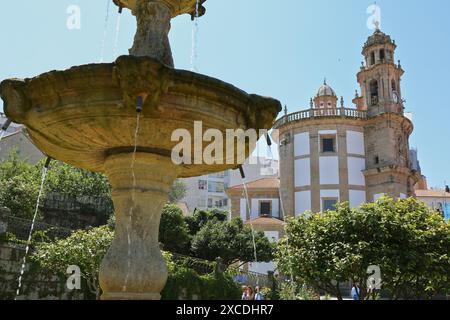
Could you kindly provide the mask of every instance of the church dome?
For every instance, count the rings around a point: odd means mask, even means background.
[[[317,97],[324,96],[332,96],[336,97],[336,93],[335,92],[325,81],[323,85],[319,88],[317,95]]]

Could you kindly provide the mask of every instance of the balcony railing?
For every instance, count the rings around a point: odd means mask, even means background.
[[[320,109],[314,108],[316,109],[310,109],[286,115],[274,123],[274,128],[277,129],[289,123],[304,120],[317,118],[330,117],[352,118],[355,119],[367,119],[367,111],[359,110],[351,108],[328,108]]]

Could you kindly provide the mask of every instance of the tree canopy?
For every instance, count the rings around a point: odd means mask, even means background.
[[[424,203],[412,198],[398,201],[385,197],[374,203],[365,204],[355,209],[350,209],[348,203],[338,205],[335,211],[329,211],[317,214],[307,214],[289,221],[287,228],[287,238],[283,239],[278,246],[276,257],[279,269],[286,274],[293,274],[298,283],[312,286],[316,289],[343,298],[338,284],[348,281],[360,284],[361,299],[368,299],[367,289],[368,267],[374,264],[381,268],[382,291],[394,299],[407,299],[430,298],[436,295],[450,293],[450,227],[439,214],[428,208]]]
[[[9,208],[11,211],[12,215],[27,219],[31,219],[34,213],[41,183],[42,171],[45,162],[45,158],[35,165],[30,164],[26,161],[20,158],[17,152],[13,151],[9,156],[8,160],[0,163],[0,205]],[[43,198],[50,193],[57,193],[74,195],[98,197],[110,197],[110,186],[106,177],[101,174],[88,172],[57,161],[52,161],[46,176],[43,193]]]
[[[188,253],[190,245],[191,237],[189,233],[189,229],[187,223],[186,223],[181,209],[177,206],[173,204],[167,204],[164,208],[162,213],[159,231],[159,240],[164,246],[164,250],[180,253]]]
[[[98,274],[101,261],[105,255],[111,244],[113,237],[113,231],[106,226],[84,231],[76,231],[68,238],[47,243],[43,243],[37,244],[36,250],[32,256],[32,260],[36,262],[43,268],[55,272],[55,274],[65,277],[68,266],[75,265],[79,267],[83,277],[96,297],[98,298],[100,293],[98,282]]]
[[[193,238],[191,248],[192,252],[196,257],[209,260],[213,260],[218,257],[222,258],[225,265],[229,266],[237,262],[245,263],[255,261],[253,239],[252,231],[250,227],[245,225],[240,218],[235,218],[230,221],[223,221],[211,220],[205,223]],[[273,258],[273,247],[263,232],[255,232],[255,238],[258,262],[270,262]]]
[[[41,183],[42,171],[45,162],[45,158],[35,165],[30,164],[25,160],[20,158],[17,151],[12,151],[6,161],[0,163],[0,205],[9,208],[13,216],[29,219],[33,216]],[[94,173],[81,169],[72,166],[59,161],[53,160],[47,173],[42,198],[51,193],[55,193],[82,196],[99,197],[97,198],[111,197],[111,188],[106,176],[99,173]],[[170,202],[176,203],[185,196],[186,188],[184,184],[180,181],[176,181],[170,192]]]

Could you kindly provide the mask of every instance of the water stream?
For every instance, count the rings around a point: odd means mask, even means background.
[[[131,196],[131,203],[129,213],[129,221],[126,229],[127,231],[127,242],[128,248],[127,255],[127,272],[124,285],[122,289],[124,293],[127,289],[131,268],[131,251],[132,247],[131,238],[131,232],[133,220],[133,213],[135,205],[136,180],[135,169],[136,155],[138,144],[139,133],[140,125],[140,121],[141,113],[138,111],[136,119],[136,126],[134,136],[134,148],[132,156],[131,167],[130,165],[133,186]]]
[[[116,59],[117,57],[118,48],[119,42],[119,38],[121,23],[121,15],[122,14],[118,13],[116,21],[115,34],[114,44],[113,53],[113,59]]]
[[[103,63],[104,61],[104,57],[106,42],[108,28],[109,16],[111,0],[107,0],[107,5],[105,18],[104,23],[104,30],[103,34],[101,50],[100,63]]]
[[[250,198],[248,192],[246,180],[245,178],[242,178],[244,189],[245,196],[247,205],[247,209],[250,215],[250,224],[252,231],[252,238],[254,253],[254,257],[255,261],[253,262],[258,263],[257,250],[255,238],[255,232],[253,224],[251,215]]]
[[[6,134],[6,130],[1,130],[0,135],[0,143]],[[1,150],[1,144],[0,146],[0,152]]]
[[[197,55],[198,38],[199,24],[198,26],[199,10],[200,0],[197,0],[196,5],[195,14],[192,29],[192,39],[191,60],[191,71],[193,72],[197,72],[197,59],[198,53]]]
[[[281,189],[281,183],[278,189],[280,205],[280,209],[283,222],[285,223],[284,226],[284,230],[286,237],[286,248],[289,249],[289,239],[286,226],[287,226],[286,216],[285,211],[282,194]],[[268,132],[266,137],[267,143],[267,153],[271,163],[276,160],[275,159],[272,149],[272,143],[270,139],[269,133]],[[291,258],[291,255],[289,255],[289,260],[290,278],[292,285],[295,285],[294,281],[293,270],[293,266]]]
[[[22,280],[26,267],[27,259],[30,247],[35,224],[39,208],[41,198],[43,191],[45,181],[47,176],[49,160],[47,160],[47,164],[43,167],[42,171],[41,182],[39,192],[33,217],[32,222],[29,233],[26,247],[24,256],[22,262],[20,273],[18,280],[18,288],[17,286],[15,301],[20,294],[20,292],[22,285]]]

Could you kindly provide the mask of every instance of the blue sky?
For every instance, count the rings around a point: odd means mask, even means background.
[[[372,1],[356,0],[207,0],[207,14],[199,22],[197,67],[199,72],[227,81],[249,92],[276,97],[289,107],[289,113],[307,108],[310,97],[314,95],[325,77],[339,95],[343,95],[348,106],[357,88],[356,75],[362,60],[361,47],[371,32],[365,24],[369,16],[365,11]],[[446,0],[378,0],[377,4],[381,7],[382,29],[396,40],[398,47],[396,55],[406,72],[402,82],[402,88],[407,110],[414,114],[415,129],[410,146],[418,148],[423,172],[427,177],[431,186],[443,187],[444,181],[450,182],[449,158],[450,154],[449,138],[450,104],[447,94],[450,88],[448,77],[450,73],[450,20],[447,16],[450,11],[450,1]],[[0,12],[0,79],[11,77],[30,77],[54,69],[64,69],[74,65],[96,62],[100,60],[107,0],[16,0],[3,2]],[[176,68],[190,69],[192,23],[187,15],[174,19],[170,35]],[[117,50],[118,55],[126,54],[131,46],[135,29],[135,21],[129,12],[123,12]],[[117,15],[115,7],[111,6],[105,46],[105,62],[113,61],[115,29]],[[69,30],[66,26],[68,15],[65,10],[71,5],[78,5],[81,10],[81,30]]]

